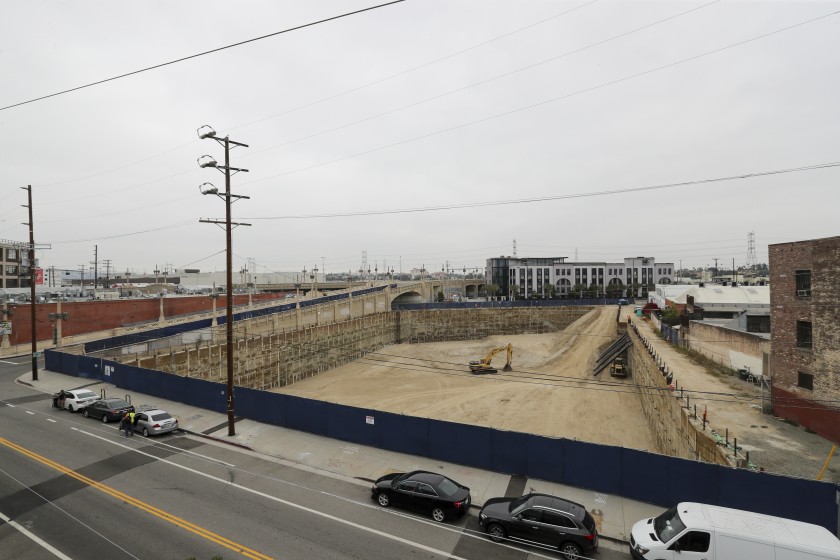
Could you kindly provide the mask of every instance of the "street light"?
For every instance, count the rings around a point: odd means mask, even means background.
[[[205,125],[196,130],[200,139],[213,139],[223,146],[225,155],[223,166],[218,165],[215,159],[208,155],[202,156],[197,160],[199,167],[204,168],[211,167],[217,169],[225,175],[225,192],[221,194],[215,186],[210,183],[204,183],[198,187],[202,195],[214,195],[225,200],[226,212],[226,217],[224,221],[205,219],[200,219],[200,222],[220,225],[224,224],[226,233],[226,290],[227,294],[226,317],[227,384],[228,436],[235,436],[235,417],[233,371],[233,292],[232,269],[232,227],[237,226],[251,226],[246,223],[236,223],[231,221],[231,200],[247,199],[251,197],[231,194],[230,175],[240,172],[248,172],[247,169],[229,167],[229,154],[231,145],[245,147],[249,145],[230,140],[228,136],[217,138],[216,133],[211,127]]]

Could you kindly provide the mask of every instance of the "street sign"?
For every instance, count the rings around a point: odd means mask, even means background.
[[[41,357],[42,356],[42,352],[38,351],[39,352],[33,352],[32,357],[37,358]]]

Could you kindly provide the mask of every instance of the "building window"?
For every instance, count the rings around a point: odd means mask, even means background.
[[[812,348],[812,323],[809,321],[797,321],[796,326],[796,346],[802,348]]]
[[[798,380],[797,385],[801,388],[813,391],[813,375],[800,371],[798,373]]]
[[[811,270],[798,270],[795,272],[796,278],[796,295],[802,297],[809,297],[811,294]]]
[[[17,250],[15,249],[7,249],[7,260],[8,260],[12,261],[17,260]]]

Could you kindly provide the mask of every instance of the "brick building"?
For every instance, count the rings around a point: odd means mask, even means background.
[[[794,421],[836,442],[840,442],[840,236],[820,239],[770,245],[769,252],[772,339],[771,362],[773,411],[777,415]]]

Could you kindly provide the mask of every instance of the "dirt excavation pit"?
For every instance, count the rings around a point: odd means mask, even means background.
[[[492,427],[498,429],[567,438],[651,451],[656,450],[632,379],[611,378],[607,370],[593,378],[592,368],[599,350],[616,338],[615,308],[610,306],[593,310],[561,332],[530,335],[496,336],[480,340],[387,346],[354,362],[274,391],[314,399],[389,412]],[[482,359],[491,349],[509,344],[513,346],[512,372],[502,372],[507,357],[504,351],[497,354],[491,364],[499,370],[496,374],[472,375],[468,367],[468,361]]]

